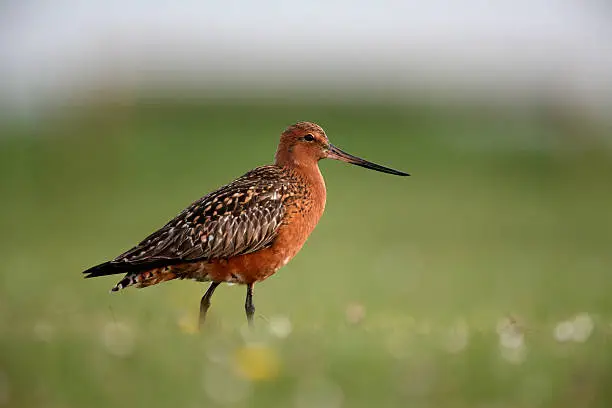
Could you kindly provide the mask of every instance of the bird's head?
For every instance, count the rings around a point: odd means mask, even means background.
[[[395,175],[408,176],[409,174],[373,163],[347,153],[336,147],[330,143],[324,131],[319,125],[309,122],[298,122],[285,130],[281,135],[280,141],[275,158],[276,165],[285,165],[293,167],[301,167],[315,164],[320,160],[326,158],[337,160],[360,166],[366,168]]]

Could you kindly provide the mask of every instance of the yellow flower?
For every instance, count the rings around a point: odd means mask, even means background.
[[[262,344],[254,344],[252,345],[247,345],[236,350],[234,361],[235,361],[235,367],[239,375],[250,380],[255,381],[267,380],[272,379],[278,376],[280,369],[280,362],[278,357],[274,350]]]
[[[198,332],[198,326],[196,317],[190,314],[186,313],[179,317],[177,323],[179,328],[183,333],[188,334],[194,334]]]

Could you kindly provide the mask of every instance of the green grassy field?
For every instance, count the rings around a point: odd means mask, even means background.
[[[586,134],[576,136],[544,116],[473,109],[437,109],[413,106],[276,104],[256,105],[224,103],[177,106],[135,105],[82,111],[78,117],[46,120],[23,127],[5,127],[0,143],[0,254],[0,406],[21,407],[344,407],[612,407],[612,280],[611,156]],[[412,173],[412,178],[395,177],[332,161],[320,163],[328,186],[327,212],[301,253],[279,273],[254,289],[258,328],[252,334],[245,330],[243,286],[221,286],[215,295],[206,331],[196,334],[197,307],[206,285],[178,280],[144,290],[131,289],[109,295],[117,277],[83,280],[80,272],[127,249],[200,196],[255,167],[272,161],[280,130],[299,119],[321,123],[333,143],[351,153]]]

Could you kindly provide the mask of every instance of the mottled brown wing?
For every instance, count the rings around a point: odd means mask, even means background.
[[[253,170],[230,184],[198,200],[159,230],[152,234],[135,247],[114,259],[111,263],[120,264],[125,263],[132,264],[159,262],[192,261],[202,259],[226,258],[254,252],[270,245],[274,240],[285,213],[283,202],[287,188],[286,176],[279,167],[267,166]]]

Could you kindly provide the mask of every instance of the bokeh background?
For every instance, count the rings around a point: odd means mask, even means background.
[[[612,148],[612,8],[607,0],[411,1],[208,2],[3,0],[0,15],[0,407],[392,407],[612,407],[612,253]],[[221,287],[216,293],[205,332],[196,333],[197,309],[206,285],[181,281],[109,295],[115,277],[83,281],[80,272],[127,249],[194,200],[256,166],[271,163],[280,131],[300,119],[321,123],[334,143],[353,154],[412,173],[411,179],[398,178],[335,162],[321,162],[329,191],[326,214],[300,254],[278,274],[256,287],[257,329],[245,330],[243,287]]]

